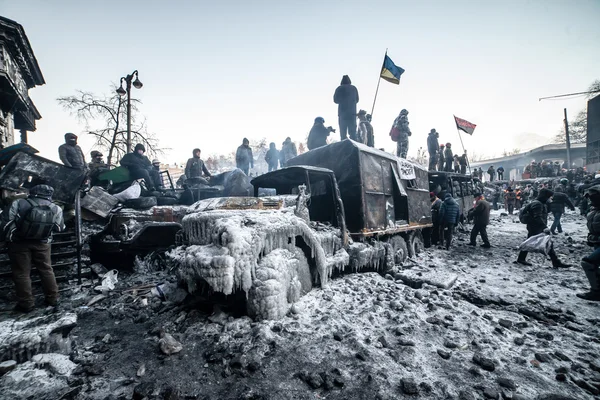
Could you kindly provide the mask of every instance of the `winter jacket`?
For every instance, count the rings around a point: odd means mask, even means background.
[[[83,153],[79,145],[76,144],[74,145],[66,143],[59,146],[58,150],[60,159],[65,166],[74,168],[83,169],[85,168],[85,158]]]
[[[465,154],[463,154],[463,155],[459,157],[459,160],[460,166],[467,166],[467,158]]]
[[[254,168],[253,162],[253,158],[252,149],[247,145],[242,144],[237,148],[236,155],[236,166],[241,169],[245,169],[249,167]]]
[[[437,138],[435,133],[429,133],[427,140],[427,145],[429,154],[432,155],[436,154],[439,148],[438,138]]]
[[[211,175],[204,163],[199,157],[193,157],[188,159],[184,172],[186,178],[201,178],[203,173],[205,176],[210,177]]]
[[[88,162],[89,176],[93,178],[97,177],[100,174],[110,169],[108,165],[104,162],[99,162],[93,161],[89,163]]]
[[[363,122],[366,128],[367,132],[367,143],[366,143],[368,147],[374,147],[374,130],[372,125],[369,121],[365,121]]]
[[[600,209],[593,205],[587,216],[587,227],[589,232],[587,238],[588,244],[589,244],[595,247],[600,246]]]
[[[493,167],[489,167],[487,171],[488,175],[490,175],[492,177],[494,176],[496,171],[495,170]]]
[[[505,193],[505,203],[508,205],[512,205],[513,207],[516,203],[516,193],[513,191],[508,191],[506,192]]]
[[[446,147],[446,148],[444,151],[444,156],[446,160],[446,163],[448,163],[452,164],[453,162],[453,153],[451,148]]]
[[[368,133],[367,128],[365,123],[368,121],[359,121],[357,132],[357,141],[360,143],[367,145],[368,141]]]
[[[26,212],[33,207],[29,202],[32,201],[39,205],[45,205],[49,206],[53,213],[53,231],[59,232],[65,229],[62,209],[50,200],[45,198],[40,198],[30,195],[28,199],[16,199],[2,214],[2,236],[5,241],[10,242],[16,242],[22,240],[15,233],[17,226],[17,221],[24,217]],[[41,242],[51,242],[51,236],[45,240],[41,240]]]
[[[318,122],[313,125],[310,131],[307,141],[307,146],[309,150],[312,150],[319,147],[325,146],[327,143],[327,138],[331,132],[323,125],[325,124]]]
[[[477,201],[476,205],[473,210],[472,214],[474,219],[474,224],[480,226],[486,226],[489,224],[490,210],[490,204],[484,199],[480,199],[482,200]]]
[[[431,205],[432,224],[436,225],[440,224],[440,209],[442,204],[442,200],[438,198],[436,198],[436,199]]]
[[[399,115],[394,121],[394,122],[393,126],[397,128],[400,133],[400,138],[399,136],[398,141],[401,141],[401,139],[408,140],[408,137],[412,134],[410,130],[409,125],[408,119],[406,115]]]
[[[549,204],[549,208],[550,212],[555,213],[564,213],[566,205],[574,212],[574,206],[566,194],[561,192],[555,192],[550,203]]]
[[[538,198],[530,203],[529,208],[529,212],[531,217],[530,221],[527,225],[527,231],[533,235],[541,233],[547,228],[547,220],[548,214],[547,205]]]
[[[273,146],[268,150],[265,156],[265,160],[269,166],[273,166],[277,168],[279,164],[280,154],[280,152]]]
[[[136,152],[132,152],[124,155],[120,161],[121,166],[126,167],[130,169],[144,169],[149,170],[152,166],[150,160],[145,155],[141,155]]]
[[[460,214],[460,208],[458,204],[454,199],[451,194],[447,193],[445,198],[440,208],[440,213],[439,217],[441,223],[446,224],[451,224],[455,225],[459,222]]]
[[[503,167],[499,167],[497,170],[497,171],[499,174],[503,174],[504,173],[504,169]]]
[[[285,139],[287,140],[283,142],[281,151],[280,152],[280,158],[281,164],[282,166],[286,166],[288,160],[292,158],[297,156],[297,151],[295,143],[290,140]]]
[[[355,119],[357,114],[356,105],[359,101],[359,95],[356,87],[352,85],[350,78],[346,75],[344,75],[340,85],[336,90],[334,94],[334,103],[338,105],[338,117],[341,119]]]

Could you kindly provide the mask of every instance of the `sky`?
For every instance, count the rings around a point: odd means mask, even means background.
[[[245,136],[252,140],[266,139],[280,145],[287,136],[298,142],[304,141],[317,115],[337,129],[337,108],[332,96],[343,75],[349,75],[360,94],[359,108],[371,112],[385,49],[394,62],[405,70],[399,86],[381,80],[373,115],[376,148],[395,149],[388,133],[400,109],[407,108],[412,132],[408,155],[416,156],[418,147],[426,147],[426,136],[433,127],[440,133],[440,143],[451,142],[456,152],[462,150],[452,115],[477,123],[473,136],[461,134],[468,153],[492,157],[516,148],[524,150],[548,143],[562,128],[564,107],[572,117],[586,105],[583,97],[538,102],[539,97],[584,91],[600,74],[600,0],[485,1],[326,1],[231,1],[136,0],[124,1],[34,0],[0,0],[0,14],[23,25],[47,83],[28,92],[44,118],[37,122],[37,131],[29,134],[29,142],[47,158],[58,160],[57,150],[66,131],[76,133],[87,158],[94,147],[84,125],[57,104],[56,98],[73,94],[78,90],[108,95],[119,78],[137,69],[144,88],[132,91],[132,96],[142,101],[140,111],[166,151],[160,158],[164,163],[181,163],[191,156],[193,147],[202,148],[202,157],[233,152]]]

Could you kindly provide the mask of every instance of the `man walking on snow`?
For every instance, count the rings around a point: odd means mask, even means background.
[[[469,245],[476,246],[476,240],[479,233],[483,241],[482,248],[491,248],[487,233],[487,225],[489,224],[490,208],[490,204],[487,202],[482,194],[476,193],[474,196],[476,200],[476,206],[469,212],[474,220],[474,225],[471,232]]]

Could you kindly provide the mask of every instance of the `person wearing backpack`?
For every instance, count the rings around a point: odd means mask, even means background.
[[[548,214],[547,203],[554,193],[550,190],[546,188],[542,188],[539,192],[538,198],[521,209],[519,213],[519,218],[521,222],[526,224],[528,233],[527,238],[546,232],[549,233],[549,230],[547,226],[547,218]],[[563,264],[558,258],[552,246],[548,255],[551,259],[553,268],[567,268],[571,265]],[[532,264],[526,261],[526,259],[528,252],[524,251],[520,251],[518,258],[515,262],[516,263],[528,266],[532,266]]]
[[[28,198],[15,200],[8,209],[2,213],[2,233],[7,244],[9,257],[12,265],[12,278],[14,282],[17,300],[16,311],[29,312],[34,309],[34,299],[30,275],[32,266],[36,268],[40,277],[45,297],[46,303],[51,306],[56,306],[58,302],[58,288],[51,263],[51,236],[53,231],[61,232],[64,228],[63,212],[60,207],[52,202],[53,188],[47,185],[37,185],[30,189]]]

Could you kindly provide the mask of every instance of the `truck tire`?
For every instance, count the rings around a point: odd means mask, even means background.
[[[157,201],[156,197],[139,197],[139,198],[127,200],[124,202],[124,206],[129,208],[140,209],[148,209],[153,207],[157,205]]]
[[[405,261],[408,256],[407,244],[404,238],[400,235],[396,235],[389,238],[387,241],[386,251],[389,253],[386,256],[386,264],[384,273],[390,272],[394,267],[396,265],[401,265]]]
[[[408,242],[408,254],[411,258],[419,254],[424,251],[424,245],[422,236],[420,231],[417,231],[410,235]]]
[[[177,204],[177,199],[173,197],[161,196],[163,197],[158,197],[156,198],[158,207],[159,206],[162,206],[173,205]]]

